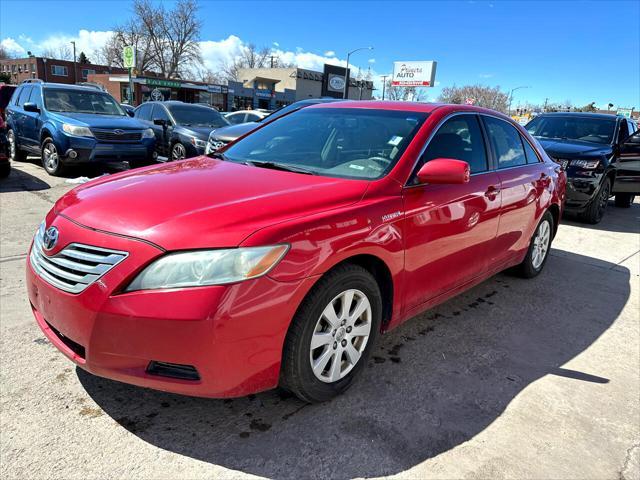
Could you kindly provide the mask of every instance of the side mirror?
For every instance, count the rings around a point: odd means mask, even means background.
[[[36,104],[32,102],[27,102],[23,104],[23,109],[28,112],[38,113],[41,111],[40,110]]]
[[[126,110],[127,115],[131,117],[134,117],[135,115],[134,111],[130,110]]]
[[[165,127],[167,126],[167,124],[166,120],[162,119],[154,119],[153,122],[156,126],[157,125]]]
[[[417,174],[418,179],[420,183],[437,184],[463,184],[468,182],[470,178],[470,168],[467,162],[455,159],[443,158],[439,158],[428,161],[421,167]]]

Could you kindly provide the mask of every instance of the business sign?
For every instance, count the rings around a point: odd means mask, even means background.
[[[625,117],[626,118],[631,118],[633,109],[629,108],[618,108],[616,114],[616,115]]]
[[[147,78],[146,81],[146,85],[153,87],[160,87],[177,88],[181,88],[181,83],[177,81],[163,79]]]
[[[128,68],[131,69],[135,67],[135,50],[133,46],[125,46],[122,53],[123,63],[124,68]]]
[[[324,97],[343,98],[344,91],[345,87],[346,77],[348,78],[348,74],[345,68],[333,65],[325,64],[324,69],[321,92],[321,96]]]
[[[435,82],[435,75],[437,62],[433,61],[408,61],[404,62],[394,62],[394,68],[392,80],[392,85],[397,86],[408,87],[412,86],[417,87],[433,87]]]
[[[475,99],[473,98],[466,98],[465,103],[467,105],[473,105],[475,103]]]
[[[261,98],[270,98],[276,95],[275,94],[275,93],[270,90],[256,90],[255,92],[255,96]]]
[[[155,88],[151,91],[150,96],[153,101],[162,101],[164,100],[164,96],[161,90],[157,88]]]

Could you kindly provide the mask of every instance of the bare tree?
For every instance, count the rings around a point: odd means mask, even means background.
[[[73,60],[72,52],[69,46],[65,44],[61,44],[56,47],[47,47],[41,52],[41,56],[47,58],[63,60]]]
[[[480,85],[468,85],[470,86],[455,87],[457,86],[443,88],[439,100],[444,103],[464,104],[470,98],[474,105],[492,109],[506,113],[508,109],[509,98],[507,93],[501,91],[499,86],[491,87]]]
[[[268,47],[257,48],[255,44],[248,44],[242,46],[239,53],[235,57],[228,61],[224,62],[220,65],[220,75],[228,80],[238,81],[238,71],[243,68],[295,68],[296,64],[285,62],[277,52]]]
[[[4,46],[0,44],[0,59],[8,59],[12,58],[12,55],[10,53]]]
[[[203,23],[197,18],[198,6],[196,0],[178,0],[173,10],[167,10],[163,4],[155,4],[148,0],[134,0],[134,14],[141,27],[143,36],[148,39],[151,56],[151,61],[163,76],[168,78],[179,76],[192,66],[202,62],[198,41]]]
[[[394,101],[411,101],[420,102],[426,100],[427,96],[422,88],[412,87],[393,86],[390,78],[386,85],[385,99],[388,99]]]

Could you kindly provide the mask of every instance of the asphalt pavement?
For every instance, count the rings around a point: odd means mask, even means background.
[[[564,219],[543,274],[527,281],[502,273],[382,337],[364,374],[346,394],[326,404],[309,406],[279,390],[231,400],[191,398],[139,388],[92,376],[75,367],[46,340],[35,323],[27,299],[24,276],[27,247],[38,225],[58,197],[73,187],[63,178],[49,177],[36,162],[16,163],[10,177],[0,182],[0,477],[8,479],[40,478],[77,479],[119,478],[158,479],[243,478],[253,476],[290,479],[376,477],[447,479],[640,479],[640,205],[637,201],[629,210],[610,206],[603,221],[596,227]]]

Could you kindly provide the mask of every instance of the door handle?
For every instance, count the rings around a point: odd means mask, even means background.
[[[492,185],[488,187],[484,194],[484,196],[491,200],[494,200],[500,192],[500,189],[497,187]]]

